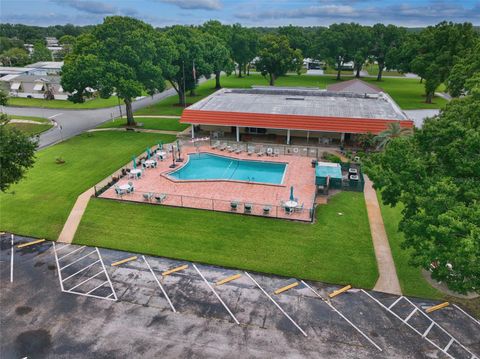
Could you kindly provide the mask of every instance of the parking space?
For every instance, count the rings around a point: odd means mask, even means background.
[[[15,237],[13,247],[10,235],[3,235],[0,242],[1,286],[2,323],[7,323],[7,329],[0,339],[2,358],[16,358],[35,353],[34,357],[91,356],[124,357],[128,356],[165,357],[312,357],[379,358],[430,357],[476,358],[479,351],[480,326],[474,318],[452,305],[426,315],[425,310],[438,302],[406,298],[355,289],[350,289],[332,298],[328,295],[341,287],[291,278],[266,275],[176,260],[90,247],[39,242],[19,248],[23,243],[33,243],[34,239]]]

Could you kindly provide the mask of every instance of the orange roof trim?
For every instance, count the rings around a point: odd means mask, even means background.
[[[181,117],[180,123],[227,126],[254,127],[264,128],[300,130],[334,132],[357,133],[365,133],[370,132],[374,134],[378,134],[387,128],[389,123],[396,122],[400,122],[401,127],[413,128],[414,123],[410,120],[400,120],[338,117],[309,116],[301,115],[268,114],[236,112],[213,111],[193,110],[185,109]]]

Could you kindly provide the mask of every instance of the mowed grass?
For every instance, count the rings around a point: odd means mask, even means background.
[[[143,125],[137,128],[160,130],[173,131],[182,131],[186,129],[189,125],[179,123],[179,119],[161,118],[153,118],[137,117],[136,115],[135,120],[138,123],[142,123]],[[105,122],[97,128],[119,128],[126,127],[126,119],[122,120],[116,119],[117,120]]]
[[[404,78],[385,78],[380,82],[373,78],[362,78],[362,80],[373,84],[381,88],[391,96],[401,108],[406,110],[413,109],[430,109],[443,108],[448,101],[440,97],[434,97],[432,105],[425,103],[424,86],[418,79]],[[294,74],[278,78],[275,83],[276,86],[305,87],[310,87],[325,88],[331,84],[338,83],[334,76],[292,75]],[[174,115],[181,116],[183,108],[178,106],[178,96],[176,95],[167,98],[151,106],[143,108],[135,112],[136,116],[145,115]],[[229,88],[249,88],[254,85],[259,85],[268,86],[268,80],[258,73],[256,73],[240,78],[233,76],[222,76],[221,81],[222,87]],[[187,95],[187,103],[191,104],[196,102],[209,95],[215,91],[214,85],[216,85],[213,78],[199,85],[196,91],[196,96],[191,96]],[[341,81],[350,80],[354,76],[343,76]],[[437,90],[443,90],[443,86]]]
[[[402,208],[400,204],[393,208],[381,202],[381,197],[379,196],[380,205],[383,219],[397,271],[398,276],[403,294],[407,295],[437,299],[441,298],[443,294],[434,288],[423,278],[420,268],[414,267],[409,264],[410,251],[401,248],[401,244],[404,239],[404,234],[398,231],[398,225],[402,216],[401,212]]]
[[[73,109],[87,109],[104,108],[109,107],[118,106],[118,99],[115,95],[107,99],[95,98],[87,101],[83,103],[74,103],[70,101],[66,100],[49,100],[32,98],[28,98],[12,97],[8,99],[8,106],[34,107],[45,108]],[[120,103],[123,103],[122,99]]]
[[[8,123],[7,126],[15,128],[30,136],[36,135],[41,133],[53,127],[53,125],[44,123],[44,124],[21,123],[20,123]]]
[[[372,288],[378,275],[363,195],[359,193],[344,192],[334,196],[329,204],[318,207],[316,223],[312,224],[218,212],[98,199],[91,200],[75,237],[74,243],[111,248],[134,252],[162,256],[242,269],[334,283],[349,283],[357,287]]]
[[[27,172],[26,177],[19,183],[10,187],[7,193],[0,193],[0,229],[18,234],[56,240],[78,196],[128,162],[133,154],[140,154],[149,144],[153,145],[161,139],[164,143],[174,141],[174,136],[143,133],[121,132],[112,131],[83,134],[56,145],[37,152],[37,158],[35,166]],[[65,160],[65,164],[56,164],[55,159],[60,157]]]

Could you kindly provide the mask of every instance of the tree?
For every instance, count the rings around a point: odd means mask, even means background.
[[[288,70],[299,70],[303,62],[303,58],[300,50],[295,50],[291,48],[287,37],[282,35],[265,35],[260,41],[259,50],[258,54],[259,58],[256,63],[257,69],[261,72],[263,76],[269,75],[269,82],[270,86],[274,86],[274,82],[278,77],[286,74]]]
[[[0,39],[0,53],[2,53],[10,49],[15,48],[24,49],[24,44],[22,40],[17,39],[13,38],[13,39],[3,36],[1,36]]]
[[[27,169],[33,166],[35,159],[35,151],[38,143],[14,127],[7,126],[8,122],[7,115],[1,113],[0,118],[0,191],[5,192],[10,186],[10,185],[18,182],[23,178]]]
[[[113,16],[105,18],[103,24],[98,25],[89,33],[84,34],[78,37],[71,54],[65,59],[65,63],[62,69],[62,88],[73,94],[68,98],[74,102],[84,102],[86,98],[91,96],[91,89],[98,90],[101,97],[108,98],[114,93],[125,102],[128,125],[134,125],[132,106],[133,99],[145,92],[151,95],[165,89],[165,79],[168,73],[173,70],[170,64],[175,51],[171,42],[147,24],[139,20],[127,17]]]
[[[29,61],[29,56],[27,51],[23,49],[19,48],[11,48],[1,54],[0,55],[0,61],[3,65],[12,66],[16,66],[21,67],[26,65]]]
[[[0,106],[6,106],[8,102],[8,95],[4,90],[0,89]]]
[[[388,128],[380,133],[374,137],[374,140],[377,144],[377,149],[383,149],[395,138],[403,136],[410,136],[413,132],[411,128],[401,127],[400,122],[393,122],[388,125]]]
[[[239,24],[234,24],[232,28],[231,51],[233,60],[238,64],[239,74],[238,72],[238,77],[242,77],[242,70],[246,72],[245,70],[248,64],[254,59],[257,54],[258,34],[252,29],[248,29],[243,27]]]
[[[287,37],[291,48],[295,50],[299,49],[304,56],[309,57],[315,57],[315,55],[312,46],[312,41],[313,37],[311,31],[308,31],[307,28],[302,27],[298,26],[288,25],[289,26],[279,27],[278,30],[278,34],[283,35]]]
[[[466,87],[465,89],[466,81],[471,78],[476,74],[480,74],[480,39],[477,39],[475,46],[471,48],[466,56],[462,57],[458,61],[453,67],[448,77],[446,82],[448,91],[452,96],[457,97],[465,93]]]
[[[337,80],[341,80],[341,71],[345,63],[353,60],[356,50],[354,44],[351,40],[354,37],[352,24],[343,23],[341,24],[333,24],[326,30],[322,34],[317,40],[316,46],[318,47],[317,53],[319,53],[322,58],[337,69]]]
[[[213,71],[213,67],[209,60],[209,41],[211,37],[192,27],[177,25],[167,30],[164,34],[170,39],[174,45],[177,55],[173,62],[173,71],[169,72],[166,78],[170,82],[177,93],[179,98],[179,105],[186,107],[186,92],[194,90],[199,77],[204,76],[209,77]]]
[[[370,132],[368,132],[366,133],[360,134],[357,139],[357,143],[361,146],[364,151],[366,151],[375,145],[375,135]]]
[[[358,24],[350,24],[351,30],[351,39],[353,50],[353,55],[354,69],[356,73],[355,77],[360,78],[360,72],[367,59],[371,47],[372,37],[371,28],[366,26],[362,26]]]
[[[77,38],[71,35],[64,35],[59,39],[58,43],[62,46],[62,50],[59,51],[55,54],[54,55],[55,59],[60,60],[64,59],[65,57],[73,51],[73,45],[74,47]]]
[[[48,61],[52,61],[52,55],[43,42],[39,41],[34,44],[33,51],[31,57],[32,62]]]
[[[462,293],[469,291],[480,292],[480,186],[478,185],[480,176],[480,93],[475,90],[474,95],[452,101],[437,117],[426,120],[422,128],[415,131],[414,136],[394,138],[383,152],[373,155],[367,165],[367,172],[374,182],[377,189],[381,191],[383,203],[394,206],[400,203],[404,206],[399,228],[406,236],[401,246],[411,252],[410,264],[430,270],[433,278],[447,284],[450,289]],[[480,78],[474,81],[480,86]]]
[[[442,22],[433,27],[430,26],[420,32],[418,38],[416,55],[411,62],[411,67],[414,72],[425,79],[426,102],[431,104],[435,91],[439,85],[446,80],[451,70],[460,57],[465,56],[472,47],[477,36],[471,24],[467,23],[461,24]]]
[[[396,53],[400,48],[406,35],[406,31],[404,28],[393,25],[386,25],[379,23],[372,26],[372,44],[370,53],[377,62],[378,68],[377,81],[381,81],[384,68],[397,68],[399,58]]]
[[[221,72],[223,71],[229,74],[234,70],[234,64],[231,55],[231,49],[229,45],[231,40],[231,30],[230,26],[222,25],[219,21],[213,20],[209,20],[200,29],[211,37],[207,39],[209,50],[207,55],[208,59],[208,62],[212,65],[215,76],[215,88],[220,90],[221,86],[220,82]]]

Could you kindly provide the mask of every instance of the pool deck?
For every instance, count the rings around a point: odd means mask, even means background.
[[[270,217],[275,217],[305,221],[310,221],[309,209],[313,207],[315,194],[315,169],[311,167],[311,159],[306,157],[290,156],[260,157],[255,154],[248,156],[245,152],[237,154],[226,151],[214,150],[207,146],[200,146],[198,151],[231,157],[237,159],[253,160],[288,163],[283,183],[282,185],[261,184],[238,181],[219,180],[197,181],[189,181],[173,180],[165,175],[173,170],[169,167],[172,163],[171,153],[164,161],[158,161],[158,168],[147,168],[142,178],[134,180],[124,177],[116,184],[121,185],[133,182],[135,189],[134,193],[118,196],[112,186],[99,197],[105,198],[137,202],[147,202],[143,197],[144,193],[151,192],[156,194],[163,193],[168,195],[161,205],[166,205],[231,212],[231,200],[240,202],[237,213],[244,213],[244,203],[252,203],[252,215],[263,215],[263,209],[265,205],[271,206]],[[304,204],[304,211],[287,215],[281,207],[281,200],[288,201],[290,194],[290,186],[294,186],[294,196],[298,198],[299,204]],[[177,164],[177,169],[185,164],[188,154],[197,154],[197,148],[184,146],[181,150],[185,162]],[[153,198],[151,203],[157,202]]]

